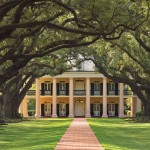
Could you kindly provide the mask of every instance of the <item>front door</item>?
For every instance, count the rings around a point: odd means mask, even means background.
[[[59,105],[59,116],[66,116],[66,104],[62,103],[60,104]]]
[[[85,102],[75,102],[75,116],[81,117],[79,116],[85,116],[84,103]]]
[[[45,116],[51,116],[51,103],[46,103],[45,102],[44,107]]]
[[[94,112],[93,111],[94,116],[100,116],[100,104],[93,104],[93,110]]]
[[[115,116],[115,104],[108,104],[108,115],[111,116]]]

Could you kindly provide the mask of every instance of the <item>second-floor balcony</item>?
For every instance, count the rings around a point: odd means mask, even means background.
[[[52,95],[52,91],[50,90],[41,90],[41,95]]]
[[[30,96],[34,96],[36,94],[36,90],[28,90],[26,94],[26,95]]]
[[[86,90],[74,90],[74,95],[78,95],[83,96],[81,95],[86,95]]]
[[[73,90],[74,97],[75,96],[85,96],[86,94],[86,90]],[[109,90],[108,92],[107,90],[107,95],[110,96],[119,96],[120,92],[119,90]],[[68,96],[69,94],[69,90],[61,90],[57,91],[57,96]],[[50,90],[40,90],[39,93],[41,96],[49,95],[53,95],[53,92]],[[91,96],[103,96],[103,92],[101,91],[91,91]],[[132,91],[130,90],[124,90],[124,96],[130,96],[134,95]],[[36,90],[29,90],[27,93],[28,96],[32,96],[36,95]]]
[[[134,93],[130,90],[124,90],[124,95],[128,95],[126,96],[130,95],[134,95]]]
[[[101,96],[102,95],[102,91],[98,90],[92,90],[91,92],[91,96]]]
[[[58,90],[57,93],[57,95],[59,95],[62,96],[60,95],[64,96],[68,96],[69,94],[69,90]]]
[[[107,95],[113,96],[111,95],[117,95],[115,96],[119,95],[119,90],[108,90],[107,93]]]

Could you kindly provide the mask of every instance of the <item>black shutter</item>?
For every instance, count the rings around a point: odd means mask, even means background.
[[[118,95],[118,83],[115,83],[115,95]]]
[[[109,95],[109,83],[107,83],[107,95]]]
[[[115,104],[115,116],[118,116],[118,104]]]
[[[53,104],[51,104],[51,116],[53,112]]]
[[[100,95],[103,95],[103,83],[100,83],[101,87],[100,85]]]
[[[57,114],[59,117],[59,104],[57,104]]]
[[[45,95],[44,88],[44,83],[41,83],[41,95]]]
[[[51,95],[53,95],[53,83],[51,83]]]
[[[45,115],[44,108],[44,104],[41,104],[41,116],[44,116]]]
[[[91,95],[94,95],[94,83],[91,83]]]
[[[66,95],[69,95],[69,83],[66,83]]]
[[[103,112],[103,104],[100,104],[100,116],[102,116]]]
[[[92,105],[90,107],[90,111],[92,117],[93,115],[93,104],[89,104]]]
[[[108,110],[108,105],[110,104],[107,104],[107,115],[109,115]]]
[[[66,116],[69,116],[69,104],[66,104]]]
[[[59,83],[57,83],[57,95],[59,95]]]

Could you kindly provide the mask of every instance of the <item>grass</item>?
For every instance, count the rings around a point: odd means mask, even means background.
[[[37,119],[30,121],[25,121],[18,123],[14,123],[8,124],[5,128],[4,126],[0,126],[0,150],[53,150],[57,143],[60,139],[70,124],[72,120],[73,119],[40,119],[36,120]]]
[[[142,150],[140,149],[146,150],[150,150],[150,124],[148,123],[135,123],[127,121],[126,121],[123,119],[116,119],[112,118],[107,119],[99,118],[90,118],[92,119],[88,119],[89,124],[100,142],[104,146],[105,150]]]

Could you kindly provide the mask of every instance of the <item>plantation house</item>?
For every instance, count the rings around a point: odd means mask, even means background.
[[[141,111],[141,102],[136,95],[132,92],[128,86],[121,83],[116,83],[99,73],[95,72],[91,63],[86,62],[81,64],[78,68],[71,71],[66,72],[60,75],[53,77],[49,76],[45,76],[36,79],[36,90],[29,90],[22,103],[19,110],[23,115],[24,117],[28,117],[27,100],[31,98],[36,98],[36,111],[35,116],[37,118],[46,116],[49,117],[107,117],[111,116],[124,117],[124,102],[127,98],[131,97],[131,116],[135,116],[137,111]]]

